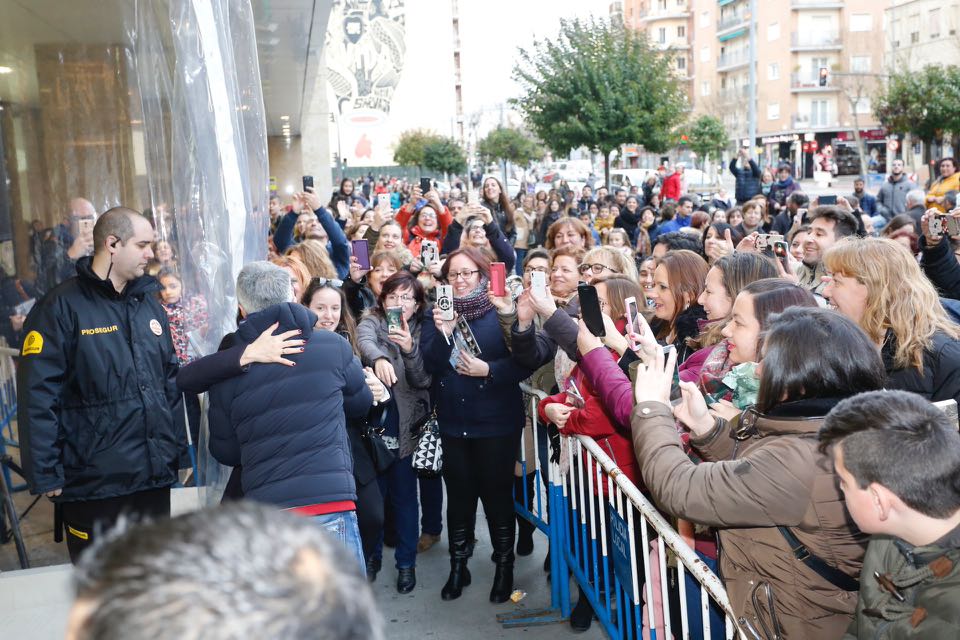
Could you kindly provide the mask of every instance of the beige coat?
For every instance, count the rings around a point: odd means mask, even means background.
[[[840,639],[851,622],[858,594],[836,588],[795,558],[776,525],[788,526],[809,551],[853,577],[859,574],[867,539],[850,520],[829,459],[818,452],[816,435],[823,418],[757,418],[754,429],[735,440],[736,421],[690,442],[709,463],[694,464],[682,450],[669,406],[649,401],[635,407],[632,417],[634,448],[645,483],[658,506],[670,514],[718,529],[720,548],[720,569],[732,606],[739,620],[762,630],[752,599],[753,591],[762,581],[771,585],[776,601],[776,611],[786,639]],[[758,589],[757,599],[765,604],[766,598]]]

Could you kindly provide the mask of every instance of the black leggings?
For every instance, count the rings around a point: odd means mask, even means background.
[[[519,432],[507,436],[484,438],[460,438],[443,435],[443,477],[447,491],[447,514],[448,530],[471,530],[476,516],[478,498],[482,501],[492,539],[496,540],[495,528],[500,527],[503,532],[508,526],[511,536],[509,547],[513,546],[514,517],[513,492],[515,459],[520,436]]]

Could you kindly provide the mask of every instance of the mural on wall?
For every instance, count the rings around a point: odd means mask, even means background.
[[[394,93],[402,73],[406,53],[405,30],[405,0],[339,0],[333,3],[328,24],[325,47],[328,81],[328,97],[335,120],[332,128],[339,129],[338,152],[352,166],[376,164],[393,161],[381,133],[389,115]]]

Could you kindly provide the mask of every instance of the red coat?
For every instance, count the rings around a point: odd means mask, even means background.
[[[408,228],[408,224],[414,214],[414,210],[413,205],[409,203],[399,208],[395,216],[395,220],[402,227],[403,241],[413,253],[415,257],[419,257],[419,242],[417,248],[415,252],[413,247],[409,246],[413,239]],[[448,208],[444,206],[442,211],[437,211],[437,217],[439,232],[439,245],[442,241],[446,234],[447,229],[453,221],[453,217]]]
[[[666,177],[664,180],[661,188],[660,197],[661,203],[668,199],[677,200],[681,197],[682,193],[681,174],[675,171],[674,173]]]
[[[600,397],[588,381],[578,365],[571,372],[570,379],[574,380],[585,402],[585,407],[572,411],[561,433],[568,435],[578,434],[592,437],[621,470],[638,488],[643,489],[642,480],[633,446],[630,425],[622,426],[618,425],[605,408]],[[547,421],[544,409],[547,404],[566,402],[566,392],[561,392],[540,402],[538,406],[538,412],[542,420]],[[609,357],[616,363],[616,356],[608,350]],[[607,493],[607,487],[604,483],[602,492]]]

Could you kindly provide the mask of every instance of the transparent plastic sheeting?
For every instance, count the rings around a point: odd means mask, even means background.
[[[185,297],[202,296],[207,303],[208,323],[190,334],[192,348],[198,356],[216,351],[222,337],[236,328],[235,278],[244,263],[266,257],[268,178],[267,137],[257,55],[253,13],[249,0],[137,0],[132,15],[127,16],[127,32],[133,50],[143,115],[145,151],[150,193],[158,230],[177,250]],[[227,475],[208,454],[206,424],[197,443],[199,473],[208,486],[209,501],[217,500]]]

